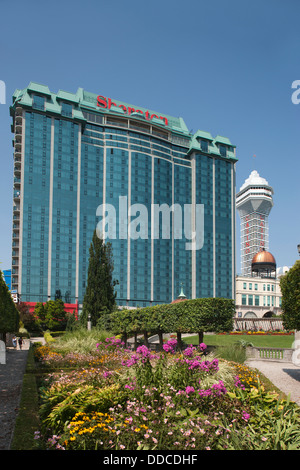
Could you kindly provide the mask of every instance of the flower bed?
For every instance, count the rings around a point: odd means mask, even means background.
[[[145,346],[140,346],[134,353],[123,349],[121,342],[113,338],[97,344],[93,365],[77,363],[75,369],[69,372],[60,370],[48,375],[40,394],[41,404],[40,412],[43,438],[47,441],[47,448],[65,450],[100,449],[109,450],[182,450],[257,449],[274,447],[277,442],[274,437],[279,428],[277,422],[285,419],[282,414],[289,415],[290,423],[298,429],[290,440],[300,450],[300,417],[299,408],[288,402],[279,402],[275,394],[264,391],[255,372],[244,366],[224,361],[210,355],[203,355],[207,345],[190,346],[183,351],[176,351],[177,343],[174,338],[164,344],[164,351],[155,354]],[[57,359],[51,346],[51,354],[47,348],[36,350],[36,356],[40,363],[57,364]],[[63,358],[66,366],[74,365],[73,359],[66,354]],[[257,419],[258,412],[262,413],[265,418]]]

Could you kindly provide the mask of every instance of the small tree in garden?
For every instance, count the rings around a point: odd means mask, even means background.
[[[2,271],[0,271],[0,334],[5,338],[6,333],[10,333],[17,332],[19,328],[19,313],[13,300],[10,292],[4,278]]]
[[[31,313],[28,306],[25,302],[20,302],[20,303],[16,305],[17,310],[19,311],[20,319],[24,326],[27,330],[32,331],[36,328],[36,324],[35,320],[34,313]]]
[[[282,294],[282,302],[283,320],[283,324],[285,329],[293,329],[300,330],[300,260],[298,260],[292,268],[285,275],[281,277],[280,282],[280,286]]]
[[[115,287],[118,282],[119,281],[113,280],[113,271],[114,267],[113,262],[112,247],[110,242],[105,243],[102,239],[97,236],[96,230],[95,229],[89,252],[89,263],[87,285],[83,303],[83,311],[80,320],[83,325],[87,325],[88,315],[90,315],[92,324],[95,327],[101,315],[106,315],[110,313],[114,310],[116,304],[115,302],[116,296]]]
[[[64,302],[60,299],[55,300],[50,300],[44,304],[40,302],[36,304],[34,311],[34,315],[36,323],[43,330],[49,329],[52,330],[64,330],[66,326],[68,318],[66,313],[64,309]]]

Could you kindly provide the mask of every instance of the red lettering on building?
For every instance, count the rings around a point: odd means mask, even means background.
[[[97,98],[97,106],[104,108],[107,108],[107,103],[106,98],[100,95]]]
[[[168,120],[167,118],[163,116],[159,116],[155,114],[150,115],[149,111],[148,110],[144,112],[143,111],[139,109],[135,109],[131,107],[127,107],[123,104],[118,105],[109,98],[108,98],[101,95],[97,96],[97,106],[101,108],[110,110],[112,106],[114,106],[122,108],[125,114],[128,114],[129,116],[133,113],[139,113],[144,116],[146,120],[150,121],[154,118],[161,119],[165,126],[168,126]]]

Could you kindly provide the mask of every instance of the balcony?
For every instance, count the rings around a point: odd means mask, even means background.
[[[16,153],[17,152],[21,152],[22,148],[22,146],[21,142],[15,141],[14,145]]]
[[[21,181],[21,179],[16,177],[14,177],[14,188],[16,189],[20,189]]]
[[[20,125],[21,124],[17,124],[15,127],[15,134],[17,135],[21,135],[22,133],[22,124]]]
[[[21,160],[22,156],[21,151],[17,150],[15,150],[14,157],[15,162],[20,162],[21,164]]]
[[[19,178],[21,175],[21,168],[20,163],[19,165],[15,165],[14,168],[14,173],[17,179],[19,179]]]

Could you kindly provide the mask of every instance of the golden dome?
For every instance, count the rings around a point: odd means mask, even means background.
[[[276,261],[274,257],[271,253],[266,251],[263,248],[263,250],[259,252],[253,257],[252,261],[252,265],[255,264],[259,263],[264,264],[272,264],[276,265]]]

